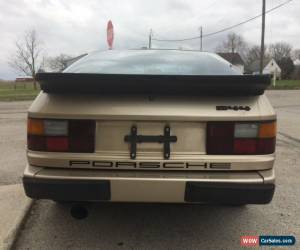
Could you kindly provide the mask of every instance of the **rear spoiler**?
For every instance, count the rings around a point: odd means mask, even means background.
[[[195,96],[200,95],[259,95],[263,94],[265,89],[271,84],[271,75],[183,75],[140,75],[118,74],[100,74],[78,73],[38,73],[35,78],[40,84],[42,90],[47,93],[62,93],[66,94],[70,93],[99,94],[146,94],[151,95],[155,94],[178,95],[191,95]]]

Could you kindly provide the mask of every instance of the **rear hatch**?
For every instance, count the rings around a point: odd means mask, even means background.
[[[265,95],[249,97],[203,97],[157,96],[149,98],[149,96],[124,96],[74,95],[49,94],[41,92],[28,111],[30,119],[68,121],[87,120],[95,122],[94,151],[89,153],[72,152],[45,152],[48,150],[29,150],[28,155],[29,163],[37,166],[58,167],[114,169],[133,169],[148,170],[152,169],[173,170],[239,170],[268,169],[273,164],[274,156],[269,154],[265,155],[245,155],[207,154],[207,125],[213,123],[230,123],[237,122],[241,123],[273,121],[276,117],[274,111]],[[219,106],[226,107],[249,107],[249,110],[244,108],[220,110]],[[133,128],[135,128],[137,137],[133,140]],[[165,133],[167,127],[169,132]]]

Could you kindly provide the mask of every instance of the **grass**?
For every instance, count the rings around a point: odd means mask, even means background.
[[[287,90],[300,89],[300,80],[278,80],[277,82],[276,80],[276,85],[274,88],[273,84],[270,88],[270,89]]]
[[[39,89],[35,90],[32,82],[28,82],[24,83],[20,82],[17,83],[12,81],[0,81],[0,101],[11,101],[28,100],[32,100],[36,97],[40,90],[38,86],[38,88]]]

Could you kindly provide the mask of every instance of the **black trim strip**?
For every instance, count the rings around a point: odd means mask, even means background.
[[[275,189],[275,184],[253,184],[231,183],[214,183],[192,182],[186,182],[185,199],[186,202],[197,202],[223,204],[265,204],[269,203],[272,199]]]
[[[27,177],[23,177],[23,183],[26,195],[31,198],[36,199],[49,199],[61,201],[107,201],[111,199],[110,181],[106,180],[76,180],[54,179],[44,179]]]

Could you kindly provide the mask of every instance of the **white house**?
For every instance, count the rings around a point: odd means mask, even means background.
[[[295,66],[299,66],[300,64],[300,59],[296,59],[294,62],[294,64]]]
[[[280,79],[281,77],[281,69],[274,59],[272,58],[267,64],[264,68],[263,70],[263,74],[270,74],[277,77],[276,78],[276,79]]]
[[[263,65],[263,74],[270,74],[277,77],[276,78],[276,79],[280,79],[281,77],[281,69],[275,60],[273,58],[269,60],[264,60]],[[247,72],[247,73],[258,74],[259,74],[260,70],[260,60],[256,60],[248,67]]]

